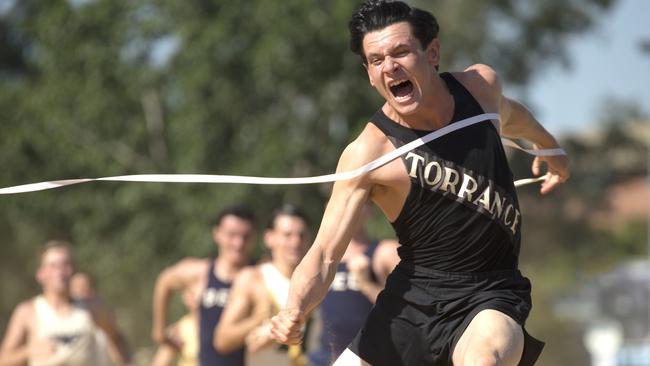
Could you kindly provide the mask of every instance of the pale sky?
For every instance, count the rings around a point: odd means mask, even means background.
[[[641,39],[650,40],[650,0],[620,0],[610,12],[598,20],[598,25],[587,33],[573,38],[569,45],[569,55],[572,67],[568,70],[556,64],[546,68],[535,76],[528,90],[529,99],[537,117],[550,131],[561,135],[589,129],[591,125],[599,120],[600,106],[607,97],[636,101],[646,113],[650,113],[650,54],[643,52],[639,45]]]

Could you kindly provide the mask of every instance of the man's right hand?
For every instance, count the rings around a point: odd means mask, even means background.
[[[155,342],[160,345],[167,345],[171,347],[176,350],[179,350],[182,346],[182,340],[177,336],[176,332],[172,329],[165,330],[164,328],[158,327],[154,327],[152,333],[152,337]]]
[[[285,309],[280,311],[277,315],[272,318],[272,327],[271,332],[276,342],[289,345],[302,343],[302,328],[305,321],[305,316],[300,310],[294,309]]]

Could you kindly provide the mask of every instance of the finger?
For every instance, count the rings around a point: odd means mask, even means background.
[[[290,323],[292,324],[279,324],[270,329],[274,330],[279,334],[281,334],[289,338],[300,338],[301,336],[301,327],[299,324],[295,323]]]
[[[297,322],[297,323],[301,322],[302,318],[302,313],[300,310],[294,309],[290,309],[292,310],[286,310],[286,312],[287,318],[293,322]]]
[[[532,168],[531,169],[534,176],[539,176],[541,172],[541,167],[542,161],[540,157],[535,157],[532,164]]]
[[[280,329],[272,328],[271,333],[272,337],[276,342],[286,344],[298,344],[302,342],[301,332],[299,331],[286,332]]]
[[[546,194],[550,192],[556,188],[557,186],[561,184],[561,180],[559,176],[554,174],[549,174],[549,178],[543,182],[540,191],[541,194]]]
[[[277,340],[283,343],[291,338],[300,337],[300,326],[297,322],[291,321],[281,316],[277,316],[271,319],[271,324],[272,322],[271,332],[278,335],[279,339]]]

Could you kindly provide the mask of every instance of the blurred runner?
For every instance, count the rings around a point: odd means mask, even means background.
[[[153,302],[153,339],[160,345],[166,344],[180,351],[182,345],[167,332],[167,312],[170,299],[173,292],[190,290],[200,294],[199,313],[199,364],[203,366],[240,366],[244,364],[244,347],[235,348],[226,353],[217,352],[213,345],[213,335],[228,297],[232,282],[236,275],[249,261],[254,242],[255,228],[255,217],[248,208],[241,206],[233,206],[223,209],[218,215],[212,229],[212,237],[218,249],[218,256],[214,258],[186,258],[167,268],[157,278]]]
[[[104,366],[100,363],[106,361],[98,347],[96,339],[97,325],[113,343],[119,344],[118,335],[114,322],[92,304],[82,304],[73,300],[70,295],[70,280],[74,271],[73,255],[70,244],[62,241],[49,241],[45,246],[40,256],[40,261],[36,276],[38,282],[42,288],[43,293],[20,304],[14,310],[0,349],[0,365],[23,365],[27,363],[32,366],[82,366],[93,365]],[[117,360],[119,365],[127,364],[131,357],[121,348]]]
[[[307,250],[309,243],[309,232],[307,217],[296,206],[286,205],[273,212],[267,229],[264,234],[264,241],[271,254],[270,261],[242,270],[235,281],[232,292],[221,321],[215,333],[214,344],[220,352],[229,352],[246,344],[248,352],[246,365],[306,365],[306,359],[301,345],[287,347],[277,343],[272,339],[269,319],[280,310],[286,303],[291,275]]]

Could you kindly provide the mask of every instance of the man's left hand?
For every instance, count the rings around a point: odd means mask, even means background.
[[[533,162],[532,167],[532,172],[535,176],[539,176],[542,170],[541,168],[542,164],[546,164],[547,172],[545,178],[541,185],[540,193],[544,194],[548,193],[567,180],[570,176],[569,167],[569,160],[567,155],[557,155],[553,156],[536,157]],[[539,149],[538,145],[534,145],[535,149]]]

